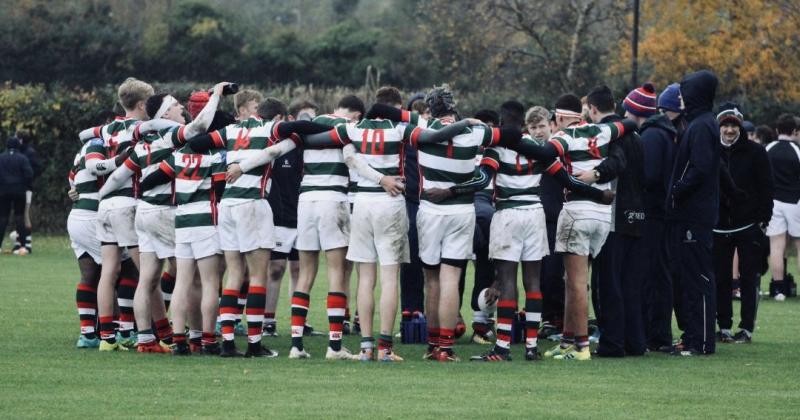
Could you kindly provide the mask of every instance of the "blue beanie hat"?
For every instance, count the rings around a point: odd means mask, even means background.
[[[680,87],[680,83],[673,83],[666,88],[661,94],[658,98],[657,103],[657,107],[668,111],[677,112],[681,112]]]
[[[756,128],[752,122],[750,121],[744,120],[746,121],[743,121],[742,125],[745,131],[749,133],[750,132],[755,132]]]

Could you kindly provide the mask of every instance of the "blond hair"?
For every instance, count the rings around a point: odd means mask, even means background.
[[[118,88],[118,100],[121,106],[127,111],[133,111],[136,107],[138,103],[145,101],[151,96],[154,95],[154,89],[150,84],[132,77],[128,77]]]
[[[534,106],[527,111],[525,115],[525,124],[538,124],[541,122],[545,122],[549,121],[550,114],[548,110],[543,107],[539,106]]]
[[[264,100],[263,95],[259,92],[254,90],[244,89],[235,94],[233,98],[234,102],[234,107],[238,113],[239,107],[243,106],[252,100],[254,100],[259,104]]]

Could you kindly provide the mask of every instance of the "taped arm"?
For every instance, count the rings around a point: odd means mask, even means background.
[[[351,143],[347,143],[342,149],[343,157],[348,168],[355,170],[360,176],[366,179],[379,184],[384,175],[370,166],[364,158],[362,154],[357,153],[355,147]]]
[[[267,148],[261,150],[255,155],[240,162],[239,165],[242,172],[248,172],[254,168],[270,163],[281,156],[293,150],[297,147],[296,143],[292,141],[282,141]]]
[[[454,185],[448,189],[455,195],[473,194],[486,188],[494,177],[496,173],[496,169],[489,165],[481,164],[474,178],[464,183]]]
[[[99,196],[101,199],[109,193],[117,190],[127,180],[131,178],[136,171],[132,168],[133,163],[129,159],[116,170],[112,172],[111,176],[107,178],[103,186],[99,191]]]

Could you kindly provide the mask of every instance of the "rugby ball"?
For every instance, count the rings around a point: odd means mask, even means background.
[[[478,305],[480,309],[484,313],[489,316],[493,315],[496,311],[497,307],[496,305],[496,301],[491,304],[491,305],[487,303],[486,298],[486,294],[489,288],[485,288],[479,293],[478,300]]]

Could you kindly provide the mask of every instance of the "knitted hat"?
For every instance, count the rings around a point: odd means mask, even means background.
[[[19,149],[21,145],[19,138],[15,137],[9,137],[6,141],[6,148],[9,149]]]
[[[717,120],[720,126],[726,123],[732,123],[736,124],[740,127],[743,127],[743,115],[738,108],[738,105],[734,103],[729,102],[720,106],[720,111],[717,115]]]
[[[673,83],[668,86],[661,94],[658,98],[657,105],[658,108],[674,112],[681,112],[680,85],[679,83]]]
[[[209,100],[210,96],[208,92],[200,91],[192,93],[189,99],[187,108],[189,112],[193,119],[196,118],[199,113],[203,108]]]
[[[624,109],[634,115],[646,118],[656,114],[656,94],[654,86],[650,83],[646,81],[642,86],[631,91],[625,98],[623,102]]]
[[[750,121],[743,121],[743,123],[742,125],[745,131],[749,133],[750,132],[755,132],[756,130],[756,128],[754,124]]]

